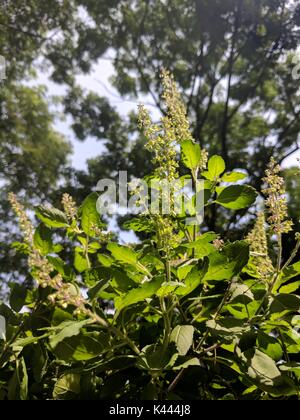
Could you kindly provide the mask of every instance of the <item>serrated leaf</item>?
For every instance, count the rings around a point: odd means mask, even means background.
[[[187,354],[193,343],[194,327],[190,325],[186,325],[182,326],[176,326],[174,330],[173,330],[171,334],[170,341],[175,343],[178,352],[181,356],[185,356]]]
[[[66,338],[57,345],[53,351],[58,360],[62,360],[66,362],[79,362],[88,361],[96,358],[104,352],[108,347],[108,337],[105,333],[101,332],[93,332],[89,333],[81,333],[75,336],[70,337]]]
[[[269,309],[271,314],[276,314],[283,315],[292,312],[298,312],[300,309],[300,297],[295,295],[289,294],[282,294],[282,293],[273,297],[273,299]]]
[[[300,287],[300,281],[297,281],[292,283],[281,287],[280,289],[280,293],[287,294],[289,294],[297,291]]]
[[[249,330],[249,328],[246,323],[242,320],[240,320],[230,317],[226,317],[228,318],[221,319],[220,321],[210,320],[206,322],[207,327],[212,330],[215,334],[222,336],[227,336],[233,340],[235,336],[239,336],[245,333]]]
[[[234,210],[238,210],[246,208],[251,206],[255,201],[257,196],[257,192],[252,187],[243,185],[233,185],[224,189],[217,198],[216,202],[226,208]]]
[[[247,175],[243,173],[239,172],[230,172],[232,173],[227,173],[222,177],[222,181],[225,182],[231,183],[232,182],[236,182],[244,179],[247,178]]]
[[[128,230],[132,230],[135,232],[150,232],[154,229],[153,228],[151,221],[148,219],[140,217],[141,218],[134,218],[130,220],[125,222],[123,225],[124,229]]]
[[[13,345],[15,347],[25,347],[28,345],[37,343],[40,340],[44,339],[48,337],[50,333],[49,333],[36,337],[34,337],[32,336],[21,339],[16,340]]]
[[[208,164],[208,171],[203,172],[202,175],[207,179],[211,181],[213,181],[217,180],[224,171],[225,171],[226,167],[224,159],[221,156],[215,155],[209,159]]]
[[[79,374],[69,373],[70,374],[66,374],[59,378],[55,384],[53,392],[53,398],[56,400],[71,400],[75,397],[80,394],[81,389],[80,382],[81,377]]]
[[[196,267],[194,267],[190,273],[186,277],[184,282],[186,286],[178,287],[175,291],[176,295],[181,296],[187,296],[199,287],[203,280],[207,272],[208,268],[208,260],[207,257],[204,261],[204,265],[203,266],[200,270]]]
[[[89,264],[87,260],[86,256],[84,252],[81,248],[77,247],[75,250],[74,266],[79,273],[83,273],[85,271],[89,269]]]
[[[114,303],[117,310],[120,311],[126,307],[130,306],[136,303],[143,301],[148,298],[151,298],[158,290],[160,288],[163,281],[163,277],[157,277],[150,281],[145,283],[140,287],[133,289],[126,294],[122,296],[116,298]]]
[[[119,245],[115,243],[112,243],[108,244],[107,248],[111,253],[112,255],[116,260],[126,264],[129,264],[135,266],[137,262],[137,254],[131,249],[127,247]]]
[[[55,349],[56,346],[65,339],[71,337],[75,336],[80,334],[82,328],[87,325],[90,321],[91,320],[83,320],[85,321],[75,322],[71,321],[71,322],[67,321],[61,324],[58,328],[59,328],[59,332],[54,334],[50,336],[49,343],[52,349]]]
[[[79,210],[79,213],[81,222],[81,226],[86,235],[93,237],[95,236],[95,228],[103,229],[104,225],[101,220],[101,217],[97,210],[97,201],[99,197],[97,193],[92,193],[84,200]]]
[[[283,282],[282,280],[281,284],[297,276],[298,275],[300,275],[300,261],[298,261],[298,262],[286,268],[283,272],[282,276],[283,278]]]
[[[27,370],[24,358],[16,359],[16,368],[14,373],[11,379],[8,384],[8,400],[23,400],[21,401],[27,400],[28,394],[28,377]]]
[[[260,331],[259,330],[257,337],[257,347],[263,352],[273,359],[273,360],[278,361],[282,358],[283,354],[283,350],[280,344],[277,340],[277,339]]]
[[[53,207],[47,206],[38,206],[35,210],[36,215],[47,227],[52,228],[65,228],[69,226],[67,217],[66,216],[63,212]]]
[[[182,161],[187,168],[193,170],[197,169],[201,160],[201,150],[200,145],[195,143],[191,140],[186,140],[181,143],[181,145]]]
[[[241,355],[242,360],[246,363],[245,369],[247,369],[247,373],[252,382],[260,388],[274,395],[293,395],[296,391],[292,380],[288,376],[281,373],[276,364],[275,361],[266,354],[257,349],[252,349],[245,352]]]
[[[40,224],[36,230],[34,236],[34,246],[40,251],[42,255],[46,255],[52,252],[53,250],[52,234],[51,230],[44,225],[45,224]]]

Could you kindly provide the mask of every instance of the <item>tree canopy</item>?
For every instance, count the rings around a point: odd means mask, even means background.
[[[42,2],[33,0],[27,2],[6,0],[0,5],[0,54],[5,57],[7,78],[1,86],[1,152],[2,162],[0,178],[5,178],[5,189],[2,188],[2,213],[6,212],[4,198],[7,190],[21,192],[25,189],[44,199],[59,185],[80,199],[103,177],[114,177],[117,170],[126,168],[131,176],[143,176],[152,168],[144,147],[145,138],[136,130],[136,116],[134,112],[125,120],[105,97],[83,89],[78,85],[77,75],[90,73],[99,59],[111,60],[114,68],[112,83],[122,98],[137,101],[143,95],[163,114],[160,75],[161,68],[169,69],[174,75],[187,108],[195,140],[211,152],[221,154],[229,169],[240,167],[246,168],[252,185],[259,188],[266,164],[272,155],[280,162],[298,149],[299,115],[299,88],[292,76],[293,62],[292,58],[299,44],[300,32],[300,7],[297,1],[275,0],[182,0],[144,0],[71,0]],[[89,160],[87,172],[67,168],[68,145],[55,130],[55,121],[51,114],[49,100],[41,89],[30,88],[27,83],[39,71],[46,69],[50,79],[66,87],[60,101],[65,113],[72,117],[72,129],[80,142],[91,136],[101,142],[105,147],[101,155]],[[217,216],[213,208],[209,223],[212,229],[216,220],[223,226],[222,213]],[[39,160],[44,153],[48,156],[46,170]],[[243,212],[232,222],[241,229],[236,222],[243,216]],[[35,128],[35,132],[26,130],[26,126]],[[20,120],[16,126],[14,121],[20,114]]]

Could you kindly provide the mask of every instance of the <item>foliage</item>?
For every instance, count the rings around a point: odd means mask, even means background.
[[[296,234],[297,246],[286,261],[282,261],[282,235],[289,223],[284,211],[276,218],[274,212],[274,200],[280,200],[282,210],[285,204],[284,189],[276,167],[272,161],[265,178],[271,236],[276,235],[277,258],[262,267],[262,257],[268,258],[266,225],[260,216],[254,229],[259,232],[257,246],[247,238],[233,242],[225,241],[218,234],[184,223],[193,213],[193,208],[179,215],[159,216],[148,211],[131,223],[131,228],[151,230],[151,238],[136,246],[120,245],[112,241],[96,209],[96,194],[89,195],[78,210],[70,196],[64,195],[62,209],[39,207],[35,211],[40,223],[35,232],[23,208],[13,194],[9,200],[19,218],[24,235],[23,251],[27,253],[30,272],[38,287],[31,291],[17,284],[13,287],[9,305],[0,305],[0,314],[6,325],[6,334],[0,334],[0,398],[5,400],[70,399],[237,399],[296,399],[299,395],[299,321],[300,299],[296,293],[299,286],[300,263],[295,261],[300,245],[300,235]],[[256,194],[250,186],[237,184],[240,176],[239,172],[226,173],[226,165],[220,156],[211,156],[207,168],[203,168],[206,152],[196,147],[192,138],[183,141],[182,160],[191,171],[191,177],[203,178],[206,191],[205,209],[217,203],[234,210],[254,205]],[[73,248],[74,264],[69,265],[61,258],[62,248],[56,244],[57,232],[64,232]],[[168,137],[176,125],[172,95],[165,111],[170,125],[162,123],[160,136]],[[166,165],[156,171],[162,179],[180,176]],[[161,147],[160,138],[157,145],[152,137],[150,144],[153,151]],[[171,149],[177,147],[174,140],[167,145]],[[176,93],[172,79],[165,75]],[[174,155],[170,151],[168,155],[173,163]]]
[[[13,249],[8,249],[8,243],[12,240],[17,242],[20,238],[19,233],[15,227],[15,220],[9,208],[6,198],[8,192],[12,191],[23,196],[27,207],[43,200],[49,200],[53,191],[57,191],[58,187],[67,175],[67,164],[71,149],[70,145],[54,127],[53,102],[47,95],[45,88],[41,87],[33,87],[34,83],[32,79],[36,73],[36,61],[40,55],[46,55],[46,50],[50,52],[56,30],[66,30],[66,26],[72,26],[72,11],[68,2],[53,1],[49,2],[43,2],[32,0],[26,2],[6,0],[0,3],[0,53],[6,60],[5,79],[0,82],[0,213],[1,220],[0,235],[1,288],[0,293],[6,290],[1,286],[16,277],[26,277],[26,272],[24,266],[24,259],[18,257]]]
[[[0,157],[6,159],[6,153],[23,141],[17,161],[22,176],[14,177],[15,166],[9,161],[10,190],[23,196],[26,189],[28,206],[35,201],[28,198],[33,189],[38,197],[43,197],[51,192],[45,184],[48,174],[63,182],[63,187],[81,203],[86,190],[92,190],[100,178],[115,177],[115,170],[127,168],[130,176],[144,176],[152,170],[149,154],[144,147],[145,138],[137,132],[136,116],[132,112],[126,121],[107,100],[94,92],[88,92],[78,87],[76,75],[89,73],[100,59],[110,60],[114,69],[113,84],[120,96],[128,101],[134,101],[142,94],[146,94],[157,109],[164,110],[159,75],[162,67],[168,68],[175,74],[188,109],[194,140],[211,153],[221,155],[230,171],[236,167],[247,169],[250,185],[259,190],[266,163],[272,155],[280,162],[298,148],[297,139],[299,128],[299,97],[298,86],[292,78],[292,58],[299,42],[299,2],[276,0],[209,0],[138,1],[134,0],[53,0],[49,2],[34,0],[6,0],[0,3],[0,52],[7,60],[7,78],[1,85],[0,123],[1,127]],[[24,101],[24,79],[31,81],[38,69],[48,74],[53,82],[64,85],[64,93],[59,102],[67,115],[72,117],[71,126],[77,138],[82,141],[91,136],[101,141],[105,147],[102,155],[93,157],[88,163],[88,171],[66,170],[66,145],[61,138],[56,150],[58,137],[52,128],[55,121],[50,120],[46,131],[49,136],[40,144],[44,145],[27,160],[26,146],[32,146],[31,128],[39,129],[39,121],[48,118],[48,98],[27,87]],[[11,231],[12,218],[4,196],[7,191],[1,188],[0,207],[2,224],[1,241],[1,264],[4,274],[1,279],[6,281],[13,265],[15,275],[24,274],[23,266],[6,246],[7,231]],[[229,217],[230,213],[213,206],[207,213],[206,222],[210,230],[223,229],[222,235],[231,234],[231,239],[238,236],[245,226],[244,209]],[[39,169],[39,153],[53,156],[59,165],[49,165],[46,171]],[[40,112],[26,114],[27,105],[31,109],[36,104],[35,99],[41,106]],[[0,178],[6,176],[5,165],[0,165]],[[21,113],[23,124],[15,124],[15,117]],[[9,119],[4,112],[9,104],[11,111]],[[56,205],[54,195],[49,201]],[[38,131],[36,138],[42,137]]]
[[[93,23],[93,27],[84,29],[78,36],[89,40],[86,49],[97,40],[104,49],[96,58],[103,57],[111,60],[115,70],[112,83],[122,97],[130,101],[140,97],[141,93],[149,96],[154,106],[163,111],[163,100],[159,75],[162,68],[169,68],[175,76],[187,106],[195,140],[213,154],[221,154],[229,169],[247,168],[253,186],[260,189],[266,163],[273,156],[280,162],[294,150],[298,150],[297,141],[299,129],[299,120],[298,116],[299,96],[298,84],[292,79],[292,58],[299,43],[299,1],[250,0],[245,2],[234,0],[183,0],[139,2],[135,0],[104,1],[91,1],[81,0],[80,3]],[[95,117],[101,115],[100,101],[93,100],[99,112],[94,111],[93,102],[79,98],[73,111],[69,108],[79,127],[85,128],[85,115],[90,111]],[[111,148],[107,152],[113,163],[109,169],[113,174],[116,139],[103,135],[105,141]],[[91,127],[98,128],[100,118],[92,118],[85,133],[92,133]],[[82,111],[78,111],[78,102],[83,104]],[[147,174],[140,166],[140,176]],[[91,162],[91,177],[95,167]],[[124,123],[124,130],[129,128]]]

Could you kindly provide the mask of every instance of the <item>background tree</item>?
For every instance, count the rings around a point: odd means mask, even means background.
[[[28,206],[41,201],[48,200],[67,174],[67,161],[71,151],[71,146],[54,128],[55,119],[50,109],[50,104],[45,89],[29,87],[28,79],[34,77],[33,62],[43,53],[47,45],[55,35],[55,31],[63,29],[67,22],[70,23],[67,4],[63,5],[57,1],[48,2],[32,1],[27,2],[17,1],[3,1],[0,7],[0,53],[6,60],[6,77],[0,85],[0,214],[1,219],[0,232],[0,262],[1,266],[0,281],[7,280],[25,273],[22,268],[22,261],[10,248],[12,242],[18,238],[18,234],[13,216],[9,209],[7,201],[7,193],[12,191],[24,197]]]
[[[56,188],[55,182],[47,186],[50,171],[59,182],[61,173],[65,175],[67,147],[54,131],[54,121],[42,92],[24,88],[24,78],[30,78],[39,64],[46,66],[53,81],[66,86],[66,92],[62,100],[65,113],[72,116],[74,133],[81,142],[89,136],[96,138],[105,146],[105,151],[99,156],[89,161],[87,173],[68,168],[68,178],[63,187],[80,199],[103,177],[115,177],[117,169],[127,169],[131,175],[142,176],[150,171],[146,164],[149,160],[141,146],[145,140],[136,130],[136,122],[133,114],[124,121],[106,99],[93,92],[86,92],[78,86],[76,76],[81,73],[89,73],[101,57],[111,60],[115,70],[112,82],[122,98],[137,101],[140,95],[148,96],[156,108],[163,113],[159,76],[162,66],[173,72],[187,106],[195,139],[212,153],[221,153],[229,168],[246,166],[252,184],[258,187],[266,165],[272,155],[280,162],[298,149],[299,115],[299,91],[297,83],[292,78],[292,55],[299,44],[300,30],[300,8],[297,1],[275,0],[108,0],[64,0],[38,1],[5,0],[0,7],[0,52],[7,60],[7,79],[1,87],[1,155],[11,157],[12,169],[0,170],[7,182],[3,193],[9,188],[18,193],[31,188],[33,176],[39,186],[34,185],[37,197],[49,197]],[[24,126],[39,127],[39,119],[46,122],[48,136],[36,152],[36,159],[41,154],[55,157],[47,172],[31,162],[36,160],[32,153],[30,161],[23,147],[16,162],[10,150],[18,139],[30,144],[40,138],[37,133],[24,132]],[[9,101],[22,116],[24,125],[10,126],[5,109]],[[46,113],[42,119],[40,112],[33,112],[29,118],[25,111],[30,99],[40,101],[39,111]],[[208,222],[211,229],[217,221],[222,225],[222,214],[217,214],[213,208]],[[243,220],[242,213],[228,222],[240,232]],[[24,175],[21,180],[13,175],[14,163]],[[11,130],[23,129],[23,134],[11,136]],[[6,253],[2,259],[3,267],[10,259]]]
[[[159,75],[162,67],[171,69],[181,89],[193,126],[194,138],[212,153],[221,154],[229,168],[246,166],[252,184],[259,189],[266,164],[272,156],[280,162],[298,150],[299,114],[299,87],[292,77],[292,55],[299,43],[300,8],[298,2],[279,0],[241,0],[149,1],[122,0],[113,2],[99,1],[80,1],[94,25],[94,29],[85,30],[90,39],[102,38],[101,46],[107,44],[114,52],[112,60],[115,71],[112,83],[123,97],[137,99],[141,94],[148,95],[163,114]],[[115,138],[106,132],[108,149],[104,171],[113,173],[117,156]],[[90,182],[95,174],[97,179],[102,175],[101,158],[90,162]],[[213,208],[209,223],[211,230],[219,217],[222,226],[222,217]],[[130,159],[136,153],[135,142],[130,142],[134,152]],[[234,226],[241,215],[229,222]],[[69,111],[79,119],[76,125],[80,126],[80,116]]]

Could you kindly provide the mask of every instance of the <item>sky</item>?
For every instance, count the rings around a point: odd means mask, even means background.
[[[114,71],[111,60],[105,59],[100,59],[97,64],[93,66],[91,74],[77,76],[76,80],[80,86],[88,91],[94,92],[109,99],[111,105],[117,109],[120,115],[126,117],[130,111],[137,109],[138,104],[143,102],[152,103],[151,98],[145,96],[138,100],[132,100],[121,98],[116,90],[111,84],[109,79],[113,75]],[[63,116],[63,118],[56,118],[55,124],[55,128],[67,138],[73,144],[73,154],[71,158],[72,165],[77,169],[86,169],[86,163],[87,159],[94,157],[100,154],[103,149],[101,142],[97,141],[93,138],[89,138],[82,142],[77,140],[71,128],[72,121],[70,117]],[[41,84],[47,87],[47,96],[59,96],[65,94],[66,88],[53,82],[49,78],[49,73],[39,71],[37,79],[29,84],[34,85]],[[53,110],[57,111],[57,107]]]

